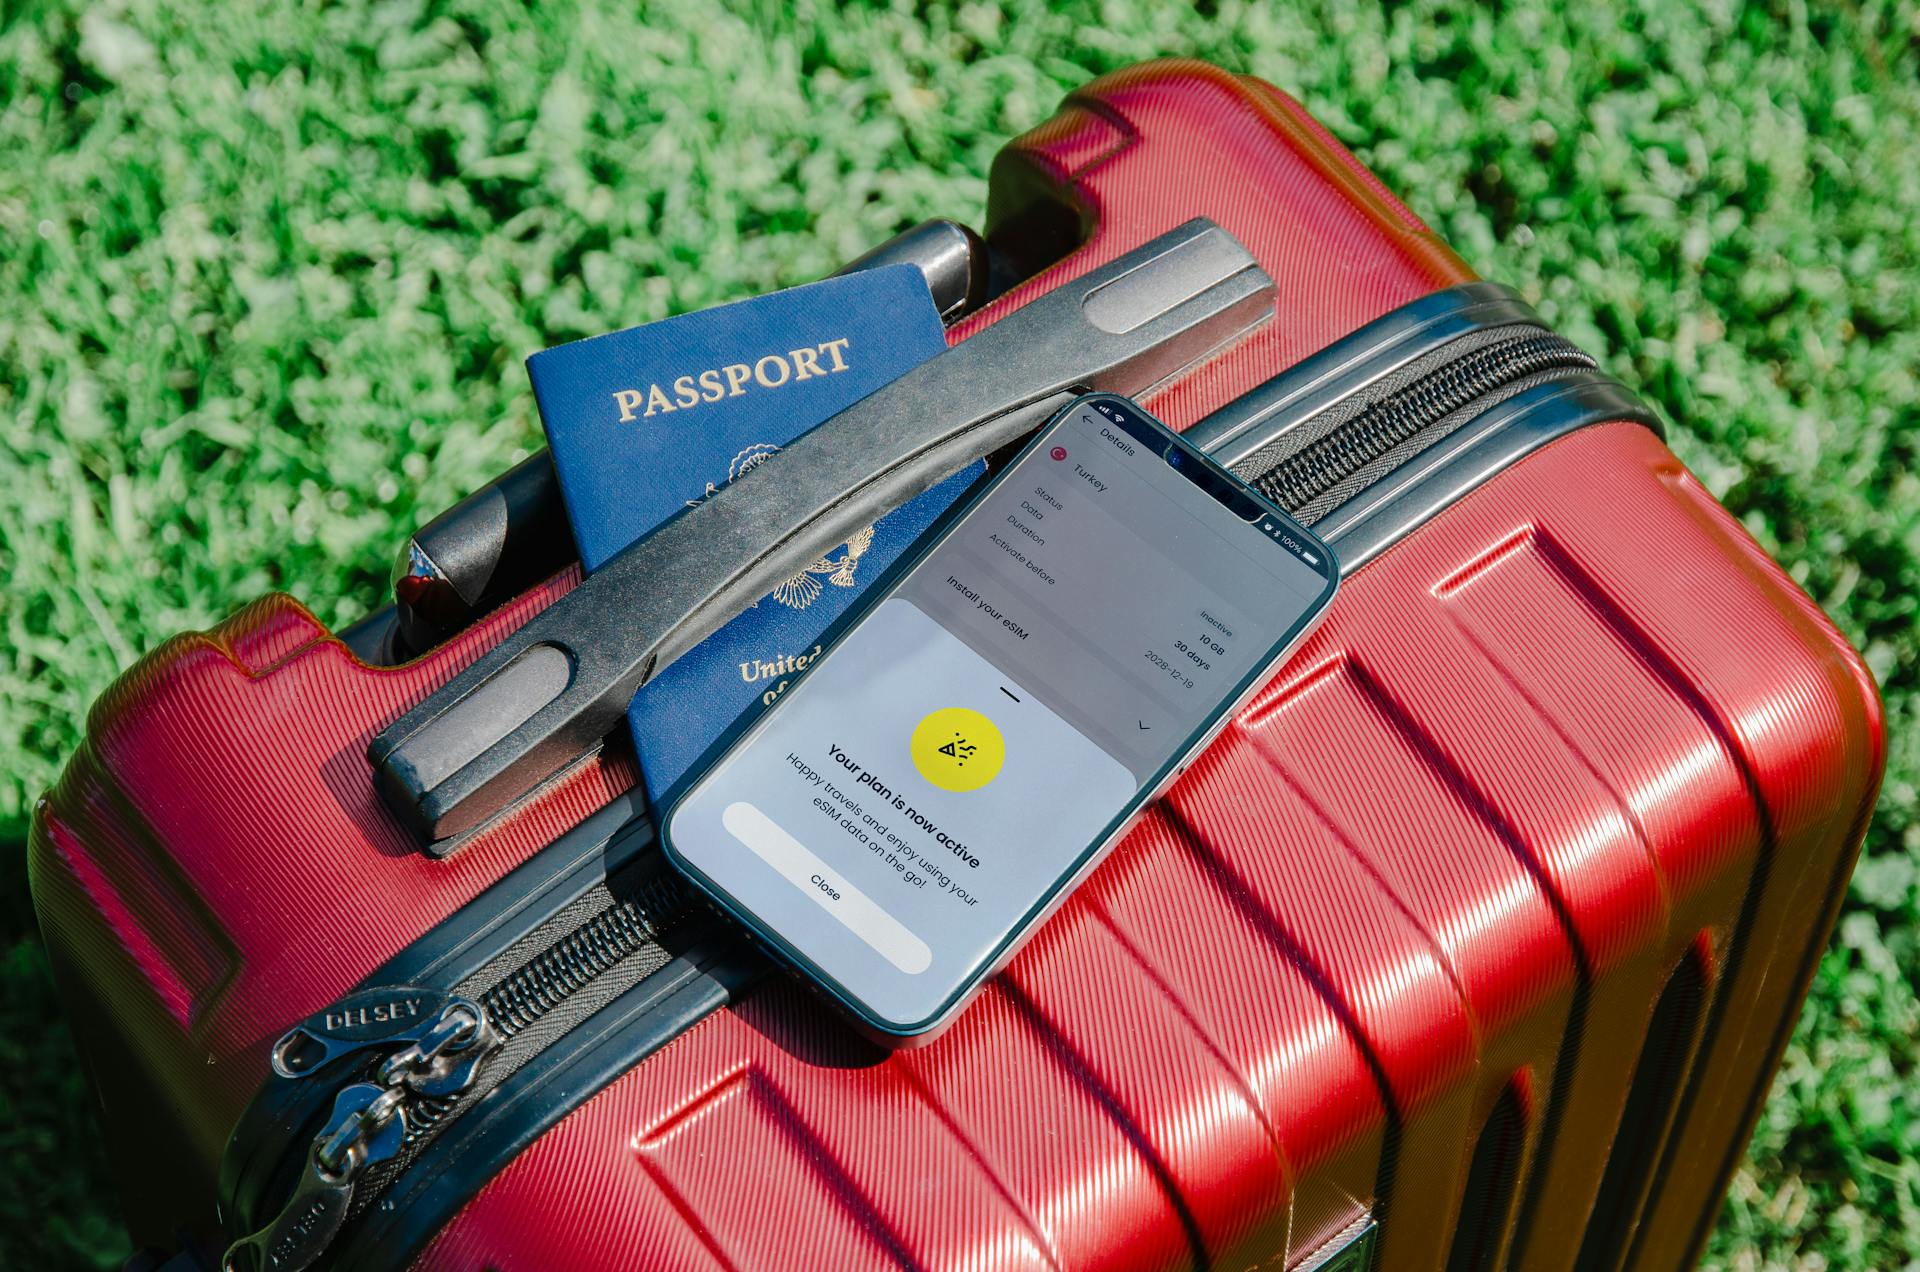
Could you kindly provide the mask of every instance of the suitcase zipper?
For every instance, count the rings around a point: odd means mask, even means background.
[[[406,1027],[333,1051],[330,1038],[310,1022],[287,1033],[274,1047],[275,1071],[292,1080],[330,1068],[347,1053],[398,1044],[396,1050],[334,1091],[331,1112],[308,1145],[299,1176],[279,1214],[258,1231],[233,1243],[222,1260],[225,1272],[301,1272],[321,1259],[344,1227],[373,1204],[437,1134],[550,1038],[534,1036],[531,1046],[514,1047],[515,1040],[578,1000],[580,992],[617,969],[631,966],[635,983],[654,968],[633,956],[654,947],[693,913],[678,878],[664,871],[653,873],[633,896],[619,899],[567,932],[477,997],[447,996],[425,1027]],[[373,991],[374,1000],[388,1004],[418,1002],[415,990]],[[358,1017],[337,1011],[322,1017]]]
[[[1298,512],[1427,429],[1496,392],[1543,372],[1596,368],[1597,361],[1566,339],[1541,328],[1479,347],[1368,405],[1356,416],[1251,479],[1254,487],[1290,511]]]

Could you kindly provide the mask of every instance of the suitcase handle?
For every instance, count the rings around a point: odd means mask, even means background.
[[[1209,219],[1197,218],[1106,264],[1058,286],[838,414],[628,548],[377,735],[366,751],[387,804],[437,854],[592,751],[621,718],[634,693],[656,673],[827,547],[966,465],[1034,429],[1082,389],[1139,394],[1179,374],[1260,325],[1272,314],[1274,283],[1244,246]]]

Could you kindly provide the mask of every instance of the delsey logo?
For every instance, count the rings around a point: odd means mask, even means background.
[[[849,338],[842,337],[807,347],[763,356],[751,363],[741,362],[680,376],[663,385],[657,382],[645,388],[622,388],[610,394],[619,410],[618,422],[623,423],[691,408],[748,393],[750,385],[771,389],[848,370]]]
[[[403,1022],[418,1016],[421,1000],[417,997],[352,1007],[325,1013],[323,1028],[329,1032],[374,1024]]]

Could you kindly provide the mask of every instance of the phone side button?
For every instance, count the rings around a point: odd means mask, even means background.
[[[928,945],[749,801],[736,801],[725,807],[721,818],[724,828],[770,867],[813,900],[899,970],[910,975],[924,972],[932,963],[932,954]]]

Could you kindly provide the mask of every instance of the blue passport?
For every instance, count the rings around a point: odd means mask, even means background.
[[[590,572],[674,515],[713,492],[817,424],[945,349],[943,328],[922,274],[904,263],[840,277],[557,347],[529,357],[527,366],[583,566]],[[649,797],[658,800],[755,699],[770,699],[819,652],[819,636],[984,470],[978,462],[838,544],[661,672],[635,696],[628,718]]]

